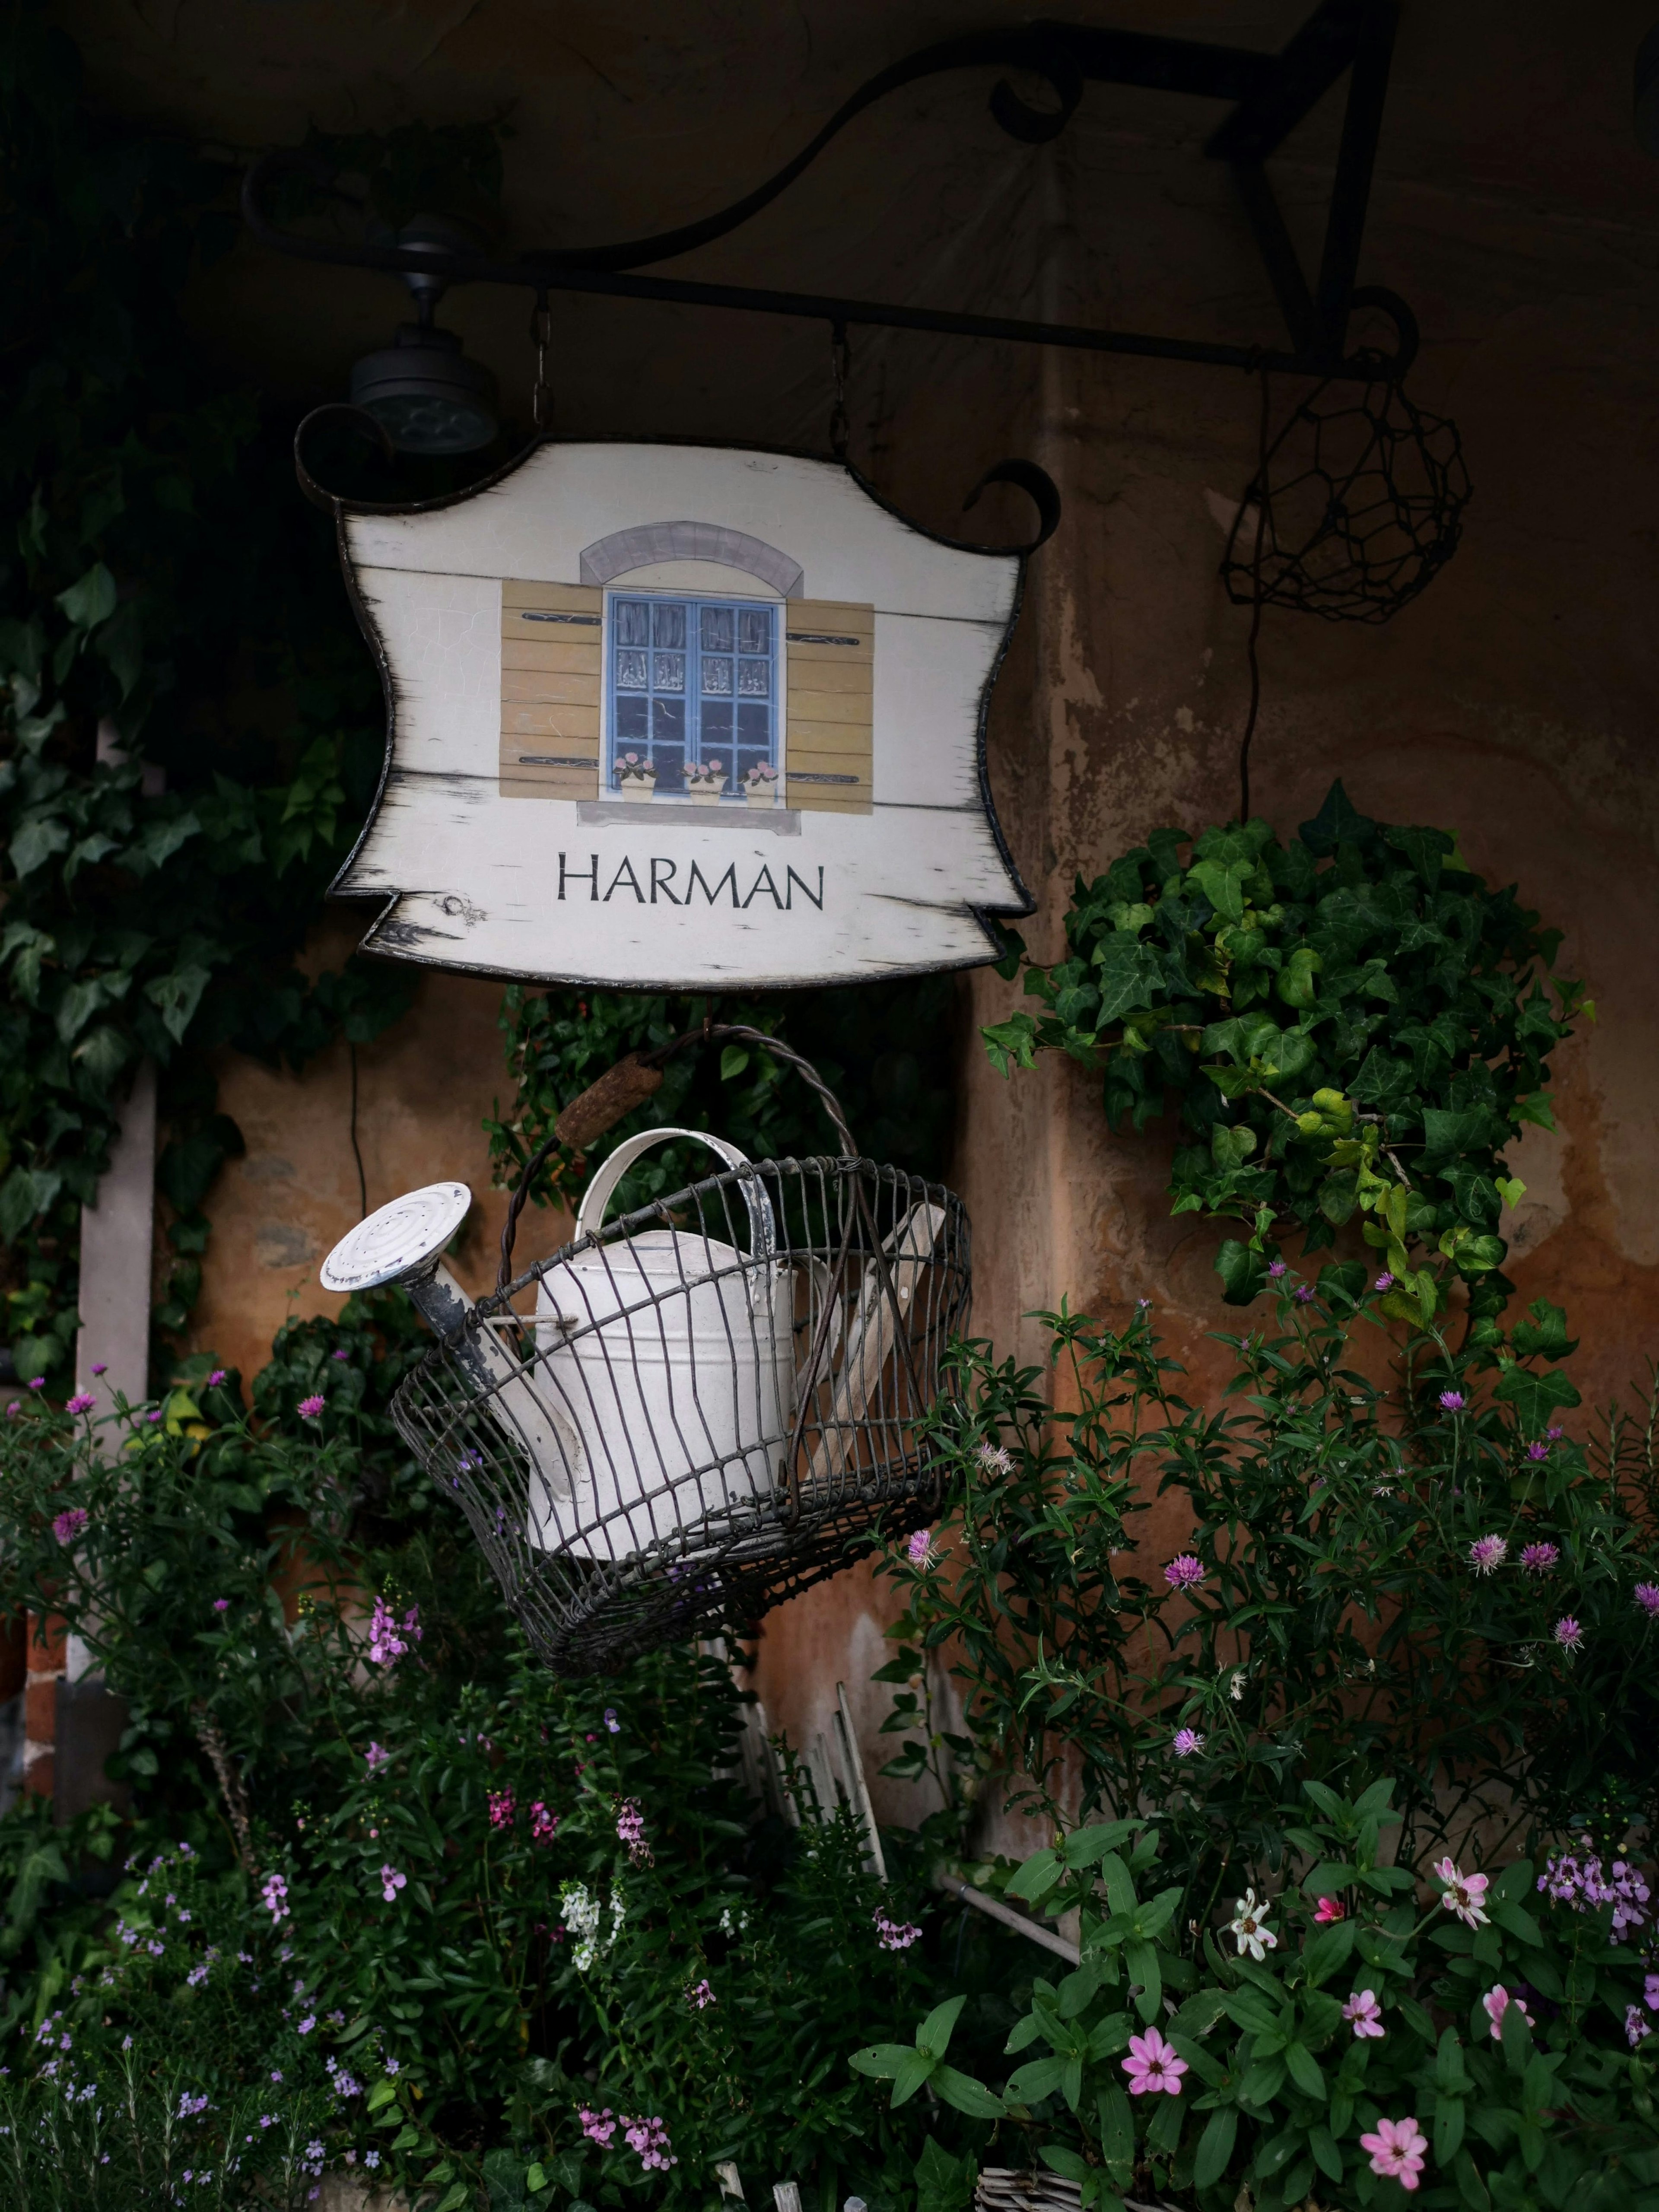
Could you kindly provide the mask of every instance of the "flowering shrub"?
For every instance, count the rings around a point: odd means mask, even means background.
[[[1158,1888],[1159,1840],[1146,1822],[1125,1820],[1077,1829],[1024,1863],[1007,1890],[1040,1912],[1079,1911],[1081,1963],[1056,1984],[1040,1978],[1007,2045],[1020,2063],[994,2087],[896,2045],[857,2053],[854,2066],[893,2081],[896,2106],[931,2077],[939,2097],[964,2112],[998,2116],[1000,2162],[1040,2161],[1079,2186],[1084,2207],[1170,2192],[1211,2212],[1282,2212],[1310,2198],[1346,2206],[1384,2203],[1390,2181],[1432,2206],[1638,2208],[1659,2188],[1659,2118],[1654,2103],[1659,1979],[1644,1960],[1652,1929],[1633,1883],[1620,1893],[1626,1921],[1595,1878],[1558,1862],[1536,1880],[1524,1860],[1491,1877],[1446,1857],[1426,1883],[1382,1860],[1382,1830],[1398,1822],[1384,1782],[1351,1802],[1314,1783],[1276,1894],[1182,1922],[1181,1883]]]
[[[998,1772],[1027,1809],[1057,1821],[1075,1776],[1084,1811],[1154,1806],[1170,1864],[1192,1886],[1188,1911],[1206,1907],[1247,1834],[1270,1856],[1295,1822],[1304,1778],[1358,1791],[1387,1777],[1404,1820],[1401,1857],[1422,1864],[1483,1814],[1516,1847],[1528,1828],[1659,1819],[1654,1607],[1659,1498],[1645,1424],[1613,1416],[1586,1445],[1565,1434],[1559,1417],[1579,1401],[1560,1364],[1571,1351],[1564,1314],[1541,1302],[1484,1348],[1421,1330],[1405,1341],[1392,1387],[1371,1382],[1365,1334],[1387,1316],[1364,1268],[1343,1262],[1303,1283],[1288,1269],[1277,1286],[1278,1329],[1220,1340],[1235,1355],[1225,1413],[1210,1414],[1182,1397],[1180,1369],[1161,1354],[1148,1308],[1116,1332],[1063,1312],[1045,1317],[1066,1378],[1056,1413],[1033,1371],[994,1364],[983,1346],[959,1352],[962,1396],[939,1409],[933,1431],[953,1469],[952,1505],[925,1559],[896,1540],[883,1562],[907,1601],[884,1678],[899,1686],[891,1725],[907,1741],[890,1771],[921,1775],[936,1753],[915,1728],[929,1653],[951,1649],[966,1729],[953,1742],[965,1797]],[[1136,1521],[1159,1490],[1188,1508],[1193,1534],[1173,1555],[1146,1560]]]

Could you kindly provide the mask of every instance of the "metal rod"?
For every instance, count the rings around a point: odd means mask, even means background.
[[[1362,243],[1389,79],[1396,21],[1395,9],[1389,6],[1368,9],[1353,58],[1335,176],[1332,190],[1316,298],[1321,340],[1329,349],[1340,350],[1344,345]]]
[[[935,1876],[937,1887],[1067,1960],[1074,1967],[1081,1961],[1079,1947],[1004,1904],[976,1890],[956,1876],[942,1871]]]

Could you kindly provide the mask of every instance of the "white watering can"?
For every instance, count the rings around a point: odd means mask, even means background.
[[[551,1267],[539,1283],[537,1308],[539,1397],[577,1439],[567,1484],[546,1480],[532,1496],[528,1535],[539,1548],[616,1559],[645,1550],[657,1539],[701,1524],[717,1542],[732,1517],[773,1494],[787,1449],[795,1403],[793,1271],[776,1262],[776,1224],[763,1181],[751,1172],[738,1184],[750,1218],[749,1253],[700,1229],[655,1228],[586,1249],[626,1171],[652,1146],[677,1139],[707,1146],[728,1169],[749,1169],[747,1156],[729,1142],[698,1131],[660,1127],[619,1144],[592,1178],[580,1206],[571,1255]]]

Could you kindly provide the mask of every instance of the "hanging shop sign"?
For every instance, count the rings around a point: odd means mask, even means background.
[[[884,507],[847,465],[750,450],[642,443],[545,442],[486,486],[404,510],[339,508],[342,549],[365,629],[381,658],[388,703],[387,759],[374,811],[333,890],[386,901],[364,949],[429,964],[537,979],[677,989],[835,981],[984,963],[1000,955],[989,916],[1031,911],[995,820],[983,768],[988,702],[1021,597],[1022,554],[969,550],[927,533]]]

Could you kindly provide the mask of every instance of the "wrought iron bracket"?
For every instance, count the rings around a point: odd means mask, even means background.
[[[268,248],[301,258],[399,275],[427,274],[445,284],[480,283],[659,301],[824,321],[835,331],[860,326],[1363,380],[1403,375],[1415,346],[1415,329],[1407,313],[1395,354],[1347,350],[1347,332],[1398,15],[1396,0],[1324,0],[1277,54],[1139,33],[1044,21],[1019,30],[967,34],[927,47],[878,73],[852,94],[788,164],[728,208],[674,230],[610,246],[548,247],[503,262],[479,255],[312,238],[278,227],[264,210],[267,189],[286,173],[330,174],[311,149],[275,149],[255,164],[243,182],[242,209],[250,230]],[[783,192],[854,118],[893,92],[944,72],[988,68],[1027,71],[1048,82],[1055,106],[1034,107],[1000,77],[989,96],[991,114],[1009,136],[1032,145],[1057,138],[1078,108],[1089,82],[1119,84],[1231,102],[1231,111],[1206,142],[1206,156],[1228,164],[1289,334],[1289,348],[1255,347],[636,273],[732,233]],[[1319,270],[1310,283],[1299,261],[1266,170],[1268,156],[1346,72],[1350,82]]]

